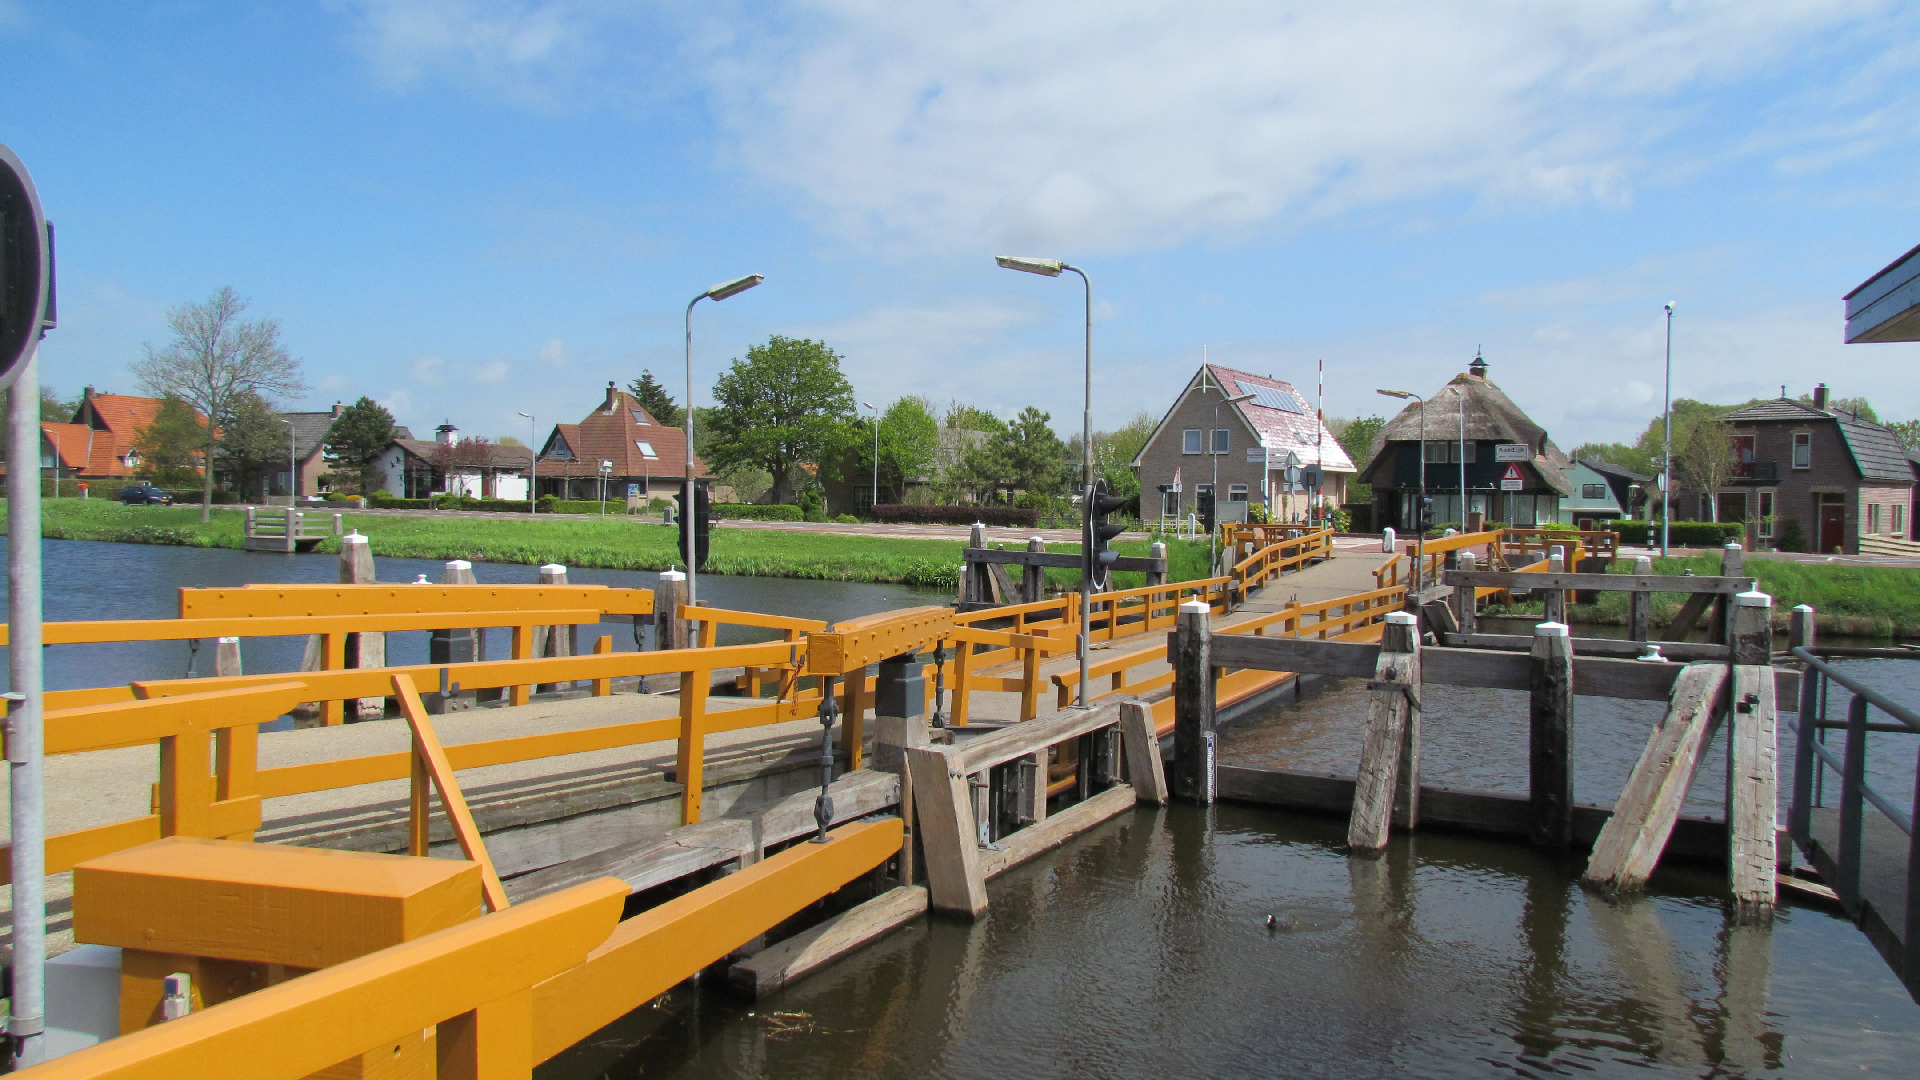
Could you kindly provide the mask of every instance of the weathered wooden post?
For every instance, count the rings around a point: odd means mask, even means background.
[[[483,637],[484,631],[471,628],[453,628],[431,630],[429,646],[429,663],[437,665],[472,662],[478,657],[477,639]],[[440,581],[442,585],[474,584],[471,563],[465,560],[452,560],[444,564]]]
[[[1150,557],[1154,562],[1154,568],[1147,572],[1147,585],[1152,586],[1164,586],[1167,582],[1167,548],[1163,541],[1155,541],[1150,548]]]
[[[339,560],[339,577],[342,584],[373,584],[376,579],[369,537],[355,532],[342,537]],[[346,667],[360,669],[385,667],[385,633],[349,633],[346,642]],[[385,697],[357,698],[354,718],[358,720],[373,720],[381,718],[385,711]],[[338,702],[327,702],[326,706],[329,724],[336,722],[335,711],[342,708]]]
[[[1818,768],[1813,747],[1816,741],[1821,676],[1809,666],[1803,668],[1797,726],[1794,780],[1794,794],[1790,804],[1790,828],[1796,836],[1806,837],[1810,830],[1815,775]],[[1817,645],[1817,614],[1814,607],[1802,604],[1792,609],[1788,647],[1812,649]]]
[[[1374,679],[1370,684],[1371,700],[1349,826],[1349,845],[1355,852],[1378,852],[1386,847],[1397,796],[1405,794],[1404,820],[1410,828],[1418,824],[1419,736],[1421,673],[1417,619],[1406,611],[1386,614]]]
[[[1729,643],[1732,630],[1733,613],[1726,594],[1716,594],[1713,601],[1708,638],[1711,643]],[[1729,541],[1723,548],[1720,572],[1721,577],[1736,577],[1744,575],[1744,549],[1740,543]]]
[[[1568,626],[1558,621],[1535,625],[1530,661],[1530,838],[1535,847],[1563,851],[1572,844],[1573,778],[1572,754],[1573,696],[1573,656]]]
[[[912,885],[916,872],[914,862],[915,824],[912,776],[906,761],[906,749],[931,746],[931,737],[925,713],[925,695],[921,661],[910,652],[881,662],[876,679],[875,700],[875,747],[873,765],[874,769],[895,773],[900,779],[899,811],[906,828],[899,859],[898,884]]]
[[[1455,621],[1460,633],[1467,634],[1475,633],[1476,627],[1477,609],[1476,587],[1470,584],[1456,586],[1452,597]],[[1477,558],[1472,551],[1462,551],[1459,556],[1457,568],[1461,573],[1474,573],[1477,569]]]
[[[1199,599],[1180,604],[1172,648],[1175,709],[1173,792],[1175,797],[1207,805],[1215,801],[1215,673],[1211,664],[1210,606]]]
[[[1733,596],[1731,633],[1732,671],[1727,808],[1731,886],[1737,916],[1744,918],[1770,917],[1776,896],[1777,852],[1777,716],[1774,675],[1771,665],[1771,595],[1750,590]]]
[[[968,559],[964,564],[961,590],[962,610],[971,610],[978,606],[991,606],[993,596],[989,564]],[[983,522],[976,522],[971,528],[968,541],[968,550],[986,549],[986,527]]]
[[[565,657],[577,655],[576,626],[555,626],[534,627],[533,655],[537,657]],[[544,564],[538,570],[540,585],[569,585],[567,567],[559,564]],[[538,692],[554,692],[572,688],[573,682],[541,684],[536,688]]]
[[[1647,641],[1650,635],[1649,623],[1651,593],[1635,589],[1629,596],[1629,639],[1636,641]],[[1641,577],[1652,576],[1652,560],[1650,556],[1642,555],[1635,558],[1633,574]]]
[[[654,590],[655,643],[658,650],[689,648],[688,625],[677,617],[678,608],[686,602],[686,574],[676,570],[667,570],[659,573]]]
[[[1022,603],[1036,603],[1042,599],[1044,580],[1044,567],[1036,564],[1023,565],[1022,584]],[[1027,549],[1028,553],[1045,553],[1045,543],[1038,535],[1029,539]]]
[[[1563,588],[1542,589],[1545,622],[1561,624],[1566,623],[1566,593]],[[1554,575],[1565,573],[1564,548],[1554,546],[1548,560],[1548,573]]]
[[[221,637],[216,640],[215,677],[237,677],[243,675],[242,664],[241,642],[239,637]]]

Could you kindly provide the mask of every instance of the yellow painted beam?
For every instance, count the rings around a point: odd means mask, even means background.
[[[412,734],[413,744],[412,753],[423,765],[440,797],[441,804],[451,823],[457,842],[466,858],[478,865],[485,898],[490,911],[498,912],[509,906],[505,890],[487,852],[483,838],[454,774],[454,769],[433,727],[431,719],[410,677],[396,674],[393,678],[393,688]],[[417,820],[411,824],[411,830],[424,834],[424,799],[416,795],[410,801]]]
[[[182,619],[373,615],[591,609],[611,614],[650,614],[653,610],[652,590],[585,585],[261,585],[232,588],[181,588],[179,613]]]
[[[354,632],[429,631],[446,627],[448,613],[432,611],[369,615],[296,615],[249,618],[242,617],[48,622],[43,627],[45,645],[113,642],[187,640],[226,637],[294,636]],[[500,610],[459,613],[462,627],[565,624],[572,625],[599,623],[602,612],[587,605],[545,610]],[[0,623],[0,647],[9,642],[7,626]]]
[[[811,632],[807,638],[807,673],[815,675],[843,675],[896,656],[929,646],[954,634],[954,613],[950,608],[932,606],[878,614],[838,624],[834,630]]]
[[[904,833],[898,817],[846,825],[832,831],[827,845],[803,842],[727,877],[626,920],[578,966],[535,985],[533,997],[534,1062],[544,1062],[817,901],[869,871],[899,852]]]

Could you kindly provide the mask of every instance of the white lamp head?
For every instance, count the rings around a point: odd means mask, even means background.
[[[1057,277],[1063,272],[1064,263],[1059,260],[1013,256],[997,256],[996,263],[1004,268],[1053,277]]]
[[[706,291],[703,295],[715,301],[723,300],[757,286],[764,280],[763,275],[755,273],[715,286]]]

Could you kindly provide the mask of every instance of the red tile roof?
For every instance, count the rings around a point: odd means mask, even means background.
[[[684,429],[659,425],[630,394],[612,390],[607,402],[576,424],[556,424],[539,461],[540,476],[596,477],[602,460],[613,462],[612,476],[627,477],[685,475]],[[712,475],[696,454],[694,464],[697,476]],[[643,454],[641,443],[653,452],[652,458]]]

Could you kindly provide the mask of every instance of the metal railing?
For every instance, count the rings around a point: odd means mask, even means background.
[[[1787,826],[1796,845],[1811,855],[1819,849],[1814,832],[1814,810],[1823,806],[1826,769],[1832,769],[1840,775],[1841,788],[1830,884],[1849,915],[1862,922],[1872,913],[1904,942],[1897,971],[1912,994],[1920,991],[1920,859],[1920,837],[1913,825],[1920,816],[1920,760],[1916,765],[1914,804],[1903,808],[1868,782],[1869,733],[1920,734],[1920,715],[1837,668],[1817,654],[1829,649],[1794,647],[1790,653],[1806,665],[1797,724],[1794,782]],[[1868,849],[1866,808],[1870,805],[1907,837],[1904,911],[1877,911],[1867,888]],[[1829,696],[1836,685],[1850,694],[1844,721],[1829,720]],[[1825,731],[1844,730],[1847,739],[1839,755],[1825,745]],[[1874,708],[1896,722],[1870,720]]]

